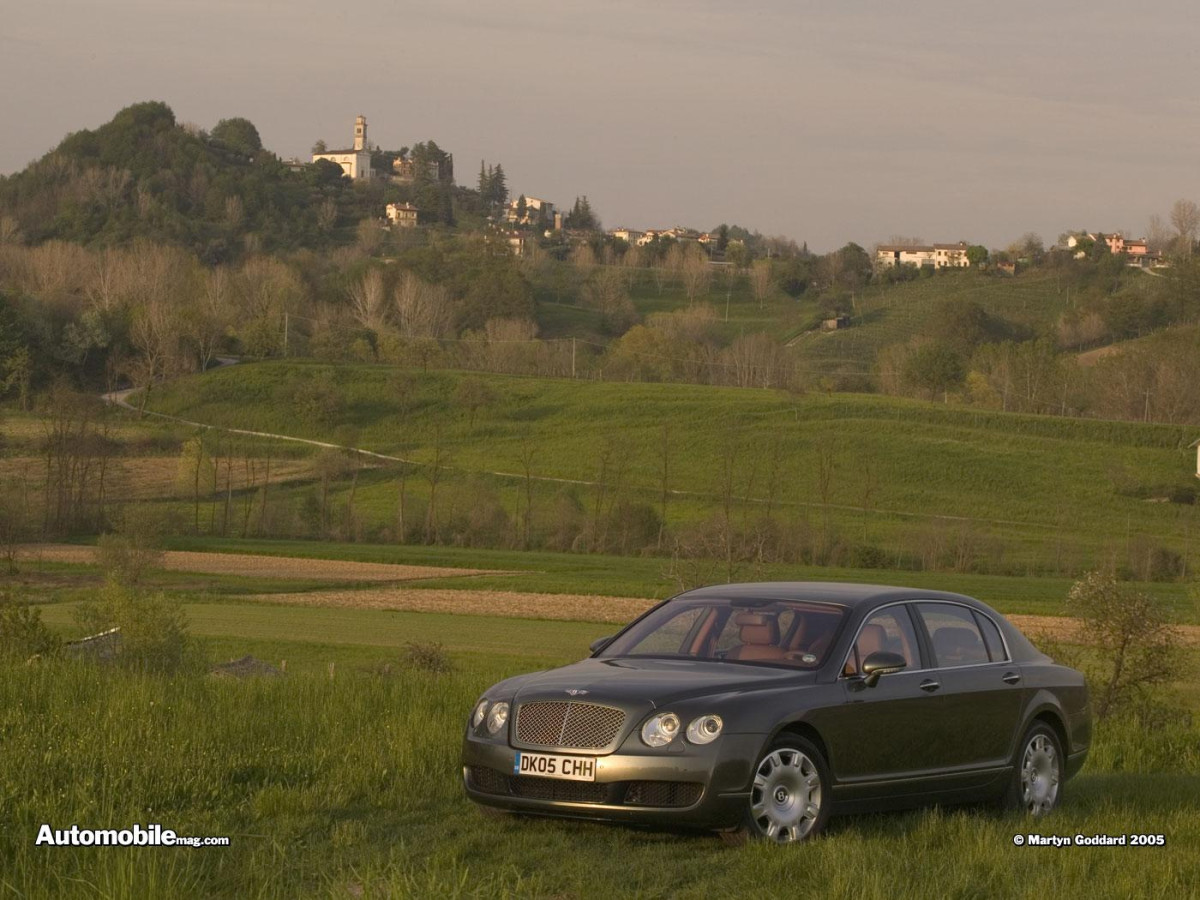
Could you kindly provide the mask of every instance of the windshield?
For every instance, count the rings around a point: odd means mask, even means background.
[[[602,658],[627,657],[682,658],[764,664],[809,669],[817,668],[824,662],[844,616],[844,607],[824,603],[777,600],[705,599],[672,601],[659,608],[621,634],[597,655]]]

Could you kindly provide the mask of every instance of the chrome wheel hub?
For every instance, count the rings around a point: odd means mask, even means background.
[[[752,818],[759,829],[769,839],[783,843],[800,840],[811,831],[819,815],[822,801],[822,791],[819,774],[813,761],[799,750],[784,748],[772,752],[760,762],[755,772],[750,801]]]
[[[1022,804],[1027,813],[1033,816],[1043,816],[1055,807],[1058,795],[1060,778],[1060,768],[1058,755],[1053,742],[1045,734],[1037,734],[1028,742],[1022,759],[1021,774]]]

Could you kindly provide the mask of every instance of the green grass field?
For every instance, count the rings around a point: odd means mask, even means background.
[[[1200,865],[1200,814],[1188,799],[1200,792],[1196,734],[1176,731],[1147,735],[1125,725],[1100,729],[1090,767],[1067,787],[1065,806],[1051,819],[1037,825],[980,809],[934,810],[836,819],[824,837],[804,847],[725,847],[714,838],[532,819],[495,820],[482,817],[462,795],[457,755],[465,716],[482,689],[502,676],[574,657],[577,635],[528,623],[524,647],[539,646],[540,658],[518,660],[476,649],[448,676],[408,670],[387,677],[347,663],[330,675],[316,666],[278,679],[229,681],[197,675],[157,678],[62,663],[6,668],[0,681],[0,726],[6,764],[0,768],[0,895],[31,898],[390,897],[796,897],[798,890],[838,898],[1089,896],[1099,898],[1191,896]],[[229,836],[230,847],[176,849],[35,847],[41,824],[115,829],[154,822],[184,835]],[[1015,848],[1013,834],[1164,834],[1163,848]],[[294,656],[295,642],[257,647],[263,657],[275,646]]]
[[[758,502],[736,504],[738,519],[752,521],[773,493],[777,515],[795,527],[822,527],[827,513],[842,536],[878,546],[898,560],[932,530],[950,536],[965,528],[980,545],[973,551],[987,571],[1075,570],[1107,559],[1136,566],[1140,554],[1166,546],[1189,566],[1194,549],[1194,507],[1154,501],[1194,481],[1193,428],[992,413],[874,396],[788,395],[769,391],[682,385],[619,384],[487,375],[496,401],[471,417],[453,401],[462,373],[409,373],[403,388],[411,413],[401,428],[395,371],[386,367],[272,363],[235,367],[177,381],[152,397],[152,409],[208,423],[341,442],[428,463],[439,432],[453,481],[481,478],[496,490],[509,510],[516,509],[523,449],[533,448],[537,515],[544,520],[555,494],[573,494],[586,510],[607,449],[609,481],[619,463],[625,496],[657,507],[661,490],[661,450],[664,424],[668,427],[672,498],[667,521],[674,526],[711,518],[719,506],[725,462],[733,461],[732,496]],[[361,477],[356,501],[367,520],[385,526],[395,516],[395,487],[391,474],[382,470]],[[328,379],[340,400],[336,426],[298,416],[292,397],[300,385],[314,378]],[[831,453],[835,465],[825,494],[817,477],[821,452]],[[418,505],[427,491],[422,469],[409,483]]]

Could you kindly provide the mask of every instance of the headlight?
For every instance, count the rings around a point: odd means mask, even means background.
[[[489,703],[486,699],[480,701],[473,713],[472,718],[472,727],[477,729],[484,719]]]
[[[500,702],[492,705],[487,717],[487,729],[489,733],[495,735],[504,727],[507,721],[509,709],[509,703],[505,702]]]
[[[689,725],[686,732],[687,739],[692,743],[700,745],[707,744],[716,739],[721,733],[723,726],[723,720],[718,715],[707,715],[694,719]]]
[[[644,743],[652,747],[660,747],[671,743],[678,734],[680,727],[680,719],[673,713],[663,713],[655,716],[646,722],[641,731],[641,737]]]

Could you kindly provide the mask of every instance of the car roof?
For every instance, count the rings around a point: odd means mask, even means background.
[[[964,595],[947,592],[908,587],[836,582],[762,582],[705,586],[682,593],[671,599],[742,599],[787,600],[833,603],[853,609],[878,606],[883,603],[907,600],[954,600],[984,607],[980,601]]]

